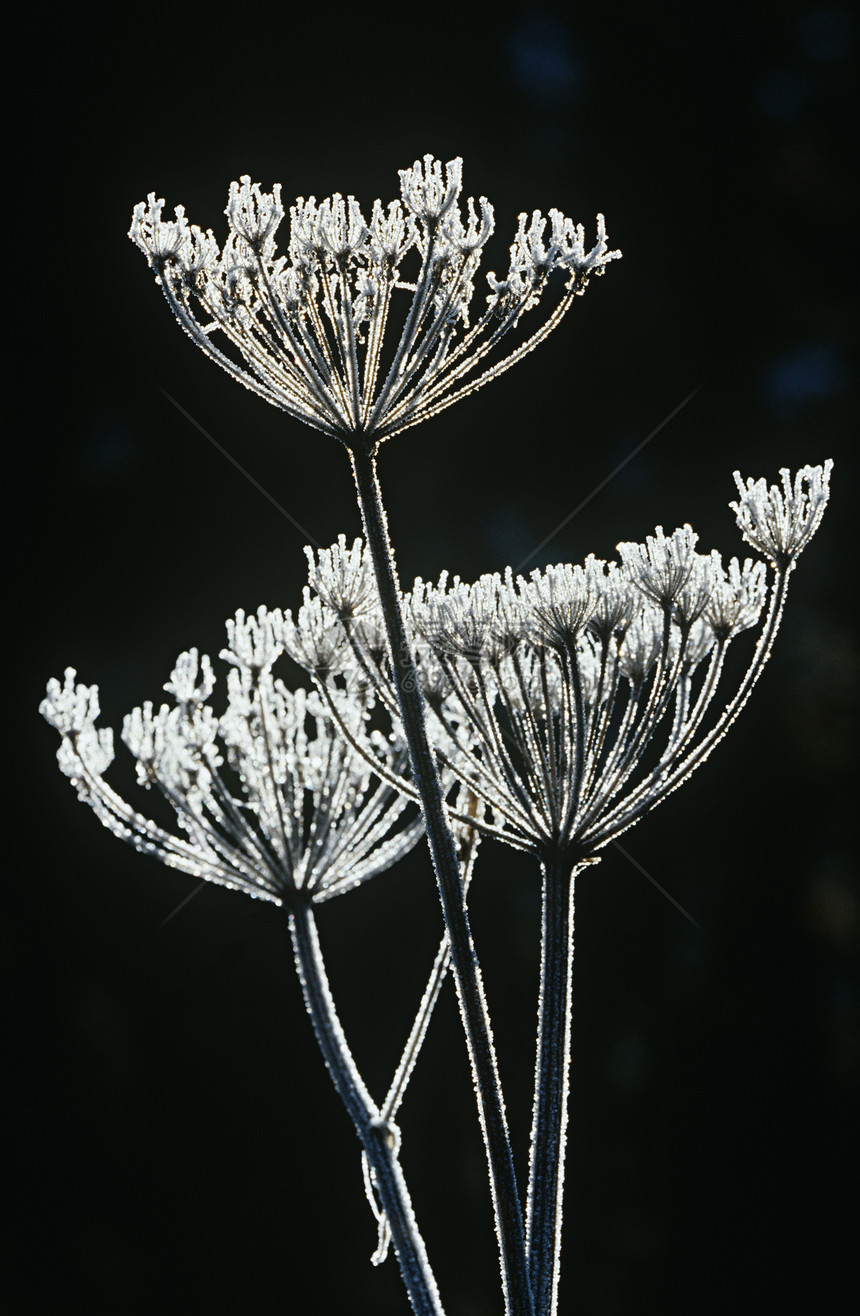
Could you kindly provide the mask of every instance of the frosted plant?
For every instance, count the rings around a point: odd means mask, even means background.
[[[745,539],[768,558],[775,567],[785,570],[791,566],[819,526],[829,495],[829,476],[832,465],[829,461],[823,468],[806,466],[796,473],[793,482],[787,469],[780,470],[781,486],[767,486],[766,481],[748,479],[745,484],[738,471],[734,474],[740,501],[732,504]]]
[[[403,622],[398,582],[378,480],[376,458],[382,441],[431,417],[481,387],[520,360],[555,328],[591,279],[621,254],[609,249],[602,214],[597,219],[597,241],[589,248],[584,229],[556,210],[520,215],[504,279],[490,272],[484,307],[474,311],[475,280],[495,219],[487,198],[461,206],[462,160],[444,164],[428,154],[400,173],[401,197],[385,206],[376,200],[367,220],[354,197],[299,198],[291,208],[287,254],[276,254],[275,235],[286,214],[279,185],[267,194],[247,176],[231,184],[226,211],[230,233],[221,249],[211,231],[189,224],[180,205],[169,220],[154,192],[135,208],[129,235],[146,257],[178,321],[195,342],[233,377],[284,412],[339,440],[348,450],[373,565],[403,727],[435,869],[485,1140],[507,1309],[532,1313],[522,1223],[509,1136],[479,966],[462,894],[456,844],[424,722],[422,696]],[[549,296],[551,310],[529,330],[535,312]],[[400,326],[389,349],[384,341],[390,322]],[[500,345],[512,331],[517,337],[506,355]]]
[[[114,792],[102,775],[113,760],[113,733],[94,726],[99,713],[98,688],[76,684],[74,669],[67,669],[63,685],[53,679],[40,711],[61,734],[60,765],[83,799],[114,834],[180,870],[288,907],[303,899],[317,904],[357,885],[393,864],[415,844],[423,829],[418,818],[404,825],[405,798],[372,777],[367,764],[334,728],[315,695],[289,689],[272,675],[272,664],[283,651],[281,614],[260,609],[255,617],[240,612],[227,624],[229,645],[221,654],[229,664],[226,710],[219,718],[207,702],[216,685],[210,659],[194,650],[181,654],[165,689],[173,695],[173,705],[145,703],[125,717],[121,738],[135,759],[138,783],[161,792],[175,811],[179,832],[174,834],[146,818]],[[407,770],[406,750],[376,736],[375,749],[388,769]],[[354,726],[360,724],[367,710],[354,698],[350,711]]]
[[[487,1158],[506,1316],[553,1316],[557,1314],[568,1089],[574,884],[577,873],[701,765],[742,708],[771,651],[796,558],[818,526],[828,494],[830,463],[782,476],[781,486],[739,479],[735,510],[744,538],[767,562],[700,553],[690,527],[619,547],[620,561],[562,564],[516,578],[511,570],[477,580],[418,581],[406,599],[400,590],[378,476],[381,443],[463,399],[519,361],[554,329],[589,282],[614,259],[600,214],[595,242],[557,210],[520,214],[504,278],[489,272],[482,297],[477,291],[481,263],[496,222],[486,198],[461,200],[461,163],[425,157],[400,173],[400,198],[364,213],[354,197],[300,198],[291,206],[285,251],[275,247],[286,214],[279,185],[267,193],[247,176],[229,186],[226,242],[189,223],[180,205],[170,219],[154,193],[135,209],[130,231],[182,327],[207,355],[256,395],[342,444],[349,456],[366,539],[309,553],[309,583],[297,611],[239,613],[228,625],[226,708],[213,711],[213,666],[193,650],[181,656],[167,687],[173,704],[135,709],[122,728],[142,785],[162,792],[176,813],[176,830],[166,829],[127,804],[104,780],[114,752],[111,733],[98,727],[97,689],[52,681],[41,711],[61,734],[60,765],[106,827],[169,865],[280,904],[288,915],[302,989],[326,1063],[361,1140],[366,1188],[379,1226],[378,1262],[392,1241],[413,1309],[422,1316],[441,1316],[443,1310],[400,1168],[397,1115],[449,964],[457,990]],[[424,996],[388,1093],[377,1106],[360,1077],[334,1008],[314,922],[314,907],[383,871],[413,845],[425,830],[442,905],[444,932]],[[522,1207],[467,896],[480,837],[526,849],[541,866],[543,890],[541,969],[528,1195]],[[722,695],[726,651],[757,630],[746,671],[733,693]],[[284,651],[311,675],[313,691],[291,691],[271,673]]]
[[[430,649],[442,679],[428,702],[430,734],[440,765],[453,771],[484,808],[476,829],[536,855],[543,874],[542,964],[533,1125],[526,1223],[531,1285],[537,1312],[557,1311],[569,1051],[574,878],[607,844],[650,812],[703,763],[738,714],[768,660],[782,614],[788,577],[824,514],[832,463],[781,476],[784,488],[736,478],[742,498],[733,507],[745,538],[768,556],[773,572],[768,581],[765,561],[733,558],[726,569],[718,553],[699,554],[696,533],[687,525],[667,536],[660,527],[643,544],[619,543],[620,565],[588,558],[583,567],[561,564],[515,579],[512,574],[484,576],[471,586],[444,574],[436,586],[417,581],[409,603],[415,633]],[[376,650],[363,650],[361,628],[353,628],[338,676],[349,686],[348,652],[396,717],[396,693],[387,663]],[[718,699],[728,648],[742,633],[757,627],[759,633],[738,688],[725,699]],[[349,702],[337,697],[338,678],[332,674],[319,688],[348,740],[373,763],[373,747],[349,728]],[[326,595],[325,573],[311,554],[311,578]],[[357,580],[366,567],[355,545],[352,557]],[[400,782],[401,791],[415,793],[409,781]]]
[[[588,558],[582,567],[561,564],[533,571],[528,579],[492,573],[469,585],[443,572],[437,585],[418,580],[406,600],[420,681],[427,695],[431,738],[437,755],[487,807],[478,829],[541,856],[556,851],[591,856],[652,809],[702,764],[737,715],[766,663],[781,619],[790,573],[820,522],[828,499],[832,462],[781,474],[782,487],[735,476],[742,497],[731,505],[744,538],[769,558],[723,561],[718,552],[698,553],[696,533],[687,525],[667,536],[660,526],[643,544],[619,543],[620,563]],[[375,639],[380,629],[370,601],[361,624],[349,624],[341,612],[342,637],[336,674],[348,689],[369,680],[396,718],[397,699],[388,656]],[[711,724],[707,717],[718,692],[730,643],[752,627],[760,634],[740,685]],[[317,600],[308,592],[296,625],[287,613],[286,625],[300,635],[320,603],[334,613],[326,567],[344,547],[309,556]],[[336,680],[319,687],[351,738]],[[366,579],[370,558],[358,540],[350,551],[355,582]],[[418,792],[404,780],[400,790]],[[300,644],[292,652],[302,662]]]
[[[122,738],[135,760],[138,784],[159,790],[175,811],[178,833],[165,829],[128,804],[103,778],[114,757],[112,732],[95,727],[99,713],[98,688],[76,684],[74,669],[67,669],[63,683],[52,679],[40,711],[62,736],[57,760],[81,797],[115,835],[182,871],[283,906],[288,912],[297,968],[311,1018],[333,1082],[355,1124],[367,1162],[368,1193],[376,1211],[378,1199],[416,1312],[441,1312],[436,1285],[427,1260],[397,1156],[399,1137],[394,1119],[405,1082],[381,1110],[374,1104],[349,1051],[328,985],[313,913],[314,906],[349,890],[391,866],[414,846],[424,829],[419,818],[405,820],[408,800],[378,778],[327,718],[315,694],[289,690],[271,671],[283,650],[283,614],[260,607],[255,617],[239,612],[227,625],[228,643],[221,655],[229,665],[226,708],[219,718],[208,702],[216,686],[211,661],[194,650],[181,654],[165,687],[174,703],[137,707],[124,719]],[[404,771],[407,758],[401,743],[375,735],[374,748],[389,770]],[[368,707],[354,697],[349,715],[355,728],[363,721]]]
[[[268,194],[246,176],[231,184],[226,212],[230,233],[220,250],[212,233],[189,224],[181,205],[170,220],[154,193],[136,207],[129,235],[145,254],[176,317],[195,342],[235,378],[279,408],[351,446],[371,446],[426,419],[498,376],[536,346],[560,321],[575,297],[621,253],[609,250],[602,214],[597,217],[597,241],[588,249],[583,228],[555,210],[520,215],[505,279],[490,273],[484,307],[471,323],[476,278],[486,242],[494,231],[494,210],[485,197],[460,207],[462,160],[445,165],[429,156],[400,172],[401,198],[384,206],[377,199],[367,220],[354,197],[299,198],[290,209],[290,233],[285,256],[276,254],[275,235],[285,216],[279,184]],[[494,350],[548,294],[555,273],[564,287],[551,312],[503,358]],[[387,361],[383,343],[402,300],[401,328],[392,359]]]

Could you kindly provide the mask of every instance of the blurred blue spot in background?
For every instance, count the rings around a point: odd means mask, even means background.
[[[766,403],[773,408],[779,410],[791,405],[811,403],[832,398],[845,390],[849,382],[849,373],[835,345],[825,342],[811,342],[792,349],[772,362],[765,372],[763,392]]]
[[[580,88],[584,80],[584,70],[581,59],[573,52],[570,34],[565,24],[555,16],[544,11],[528,12],[517,24],[508,39],[508,47],[514,80],[524,95],[540,105],[557,107],[569,102]]]
[[[804,52],[809,58],[817,62],[828,63],[836,62],[847,54],[854,34],[854,23],[847,10],[836,8],[822,8],[811,12],[800,21],[800,37]]]

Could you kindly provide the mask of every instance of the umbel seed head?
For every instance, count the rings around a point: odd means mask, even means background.
[[[231,184],[226,212],[230,234],[221,248],[211,232],[189,224],[181,205],[171,220],[164,218],[164,202],[153,193],[135,208],[129,236],[144,253],[173,312],[190,337],[231,376],[278,408],[353,447],[372,452],[383,440],[429,418],[501,374],[534,347],[559,323],[574,299],[621,252],[609,250],[602,214],[597,217],[597,242],[587,247],[584,230],[556,210],[520,215],[505,278],[487,274],[489,289],[480,312],[474,311],[475,282],[485,246],[494,229],[494,210],[485,197],[461,204],[462,160],[443,163],[428,155],[400,173],[401,197],[386,205],[374,202],[368,223],[355,197],[299,198],[291,208],[287,254],[278,256],[274,239],[285,214],[279,184],[267,194],[246,175]],[[523,320],[547,298],[549,311],[531,330]],[[516,343],[505,355],[499,345],[513,331]],[[399,323],[399,337],[393,342],[392,328]]]
[[[794,559],[819,525],[827,498],[831,462],[783,475],[781,487],[737,478],[743,502],[734,505],[742,529],[773,561],[732,558],[725,566],[719,552],[697,552],[698,537],[688,524],[667,535],[660,526],[642,543],[619,543],[620,562],[608,563],[589,556],[581,567],[560,563],[516,578],[511,570],[469,583],[443,572],[436,584],[417,579],[405,604],[428,711],[428,732],[440,762],[486,810],[476,829],[539,855],[564,851],[591,856],[663,801],[706,760],[734,721],[766,664],[779,626]],[[379,597],[365,588],[366,550],[341,538],[330,550],[309,553],[310,586],[316,593],[291,621],[290,653],[312,673],[333,716],[342,718],[342,694],[369,681],[395,720],[398,706],[387,654],[366,638],[380,632]],[[759,634],[746,640],[747,665],[738,687],[724,696],[727,650],[749,630]],[[320,634],[338,634],[342,636],[336,659],[323,672],[316,656]],[[349,616],[343,600],[362,600],[359,626]]]
[[[405,816],[409,801],[376,777],[329,718],[316,693],[289,689],[271,671],[288,646],[289,628],[282,612],[261,607],[254,615],[239,611],[227,624],[227,644],[220,657],[228,663],[226,708],[219,717],[208,702],[216,684],[211,662],[194,648],[180,655],[165,687],[173,703],[146,702],[123,719],[122,740],[134,759],[138,785],[162,793],[176,814],[176,828],[164,828],[127,803],[103,777],[114,757],[112,732],[95,726],[99,713],[98,688],[76,684],[75,669],[66,669],[64,683],[51,679],[40,712],[61,735],[58,762],[82,799],[113,834],[173,868],[278,904],[327,901],[390,867],[416,843],[424,830],[420,818]],[[407,758],[402,744],[375,739],[379,766],[388,777],[404,773]],[[367,705],[356,691],[349,708],[350,734],[353,738],[367,716]]]
[[[797,471],[792,480],[790,471],[784,468],[780,472],[781,485],[768,486],[765,480],[743,479],[738,471],[733,473],[740,497],[738,501],[731,504],[745,540],[777,566],[785,567],[793,563],[809,542],[819,525],[829,497],[829,485],[833,462],[828,459],[823,466],[806,466]]]

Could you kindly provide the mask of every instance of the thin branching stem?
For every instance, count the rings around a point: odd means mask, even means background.
[[[446,812],[441,785],[425,725],[423,699],[402,616],[399,587],[376,468],[376,456],[357,440],[350,454],[367,541],[371,551],[391,654],[392,671],[398,694],[402,724],[409,748],[413,772],[421,797],[422,810],[446,925],[451,941],[451,957],[486,1148],[492,1197],[497,1226],[503,1289],[508,1316],[534,1316],[526,1263],[523,1224],[504,1103],[481,974],[464,898],[455,841]]]
[[[307,1009],[331,1079],[352,1120],[372,1171],[374,1189],[388,1221],[403,1280],[416,1316],[445,1316],[438,1290],[417,1225],[406,1185],[397,1156],[396,1130],[390,1121],[381,1115],[372,1100],[353,1059],[334,1005],[319,944],[312,907],[309,901],[295,900],[290,912],[290,930],[297,969]]]

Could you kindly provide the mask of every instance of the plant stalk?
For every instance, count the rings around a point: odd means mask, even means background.
[[[562,1211],[568,1112],[575,878],[582,866],[563,854],[551,854],[542,859],[542,932],[537,1047],[526,1225],[529,1268],[536,1316],[556,1316],[560,1268]]]
[[[534,1316],[526,1259],[522,1213],[516,1182],[507,1121],[478,958],[472,937],[454,838],[447,815],[435,761],[426,730],[423,698],[403,619],[397,575],[377,473],[375,453],[362,445],[359,436],[350,456],[367,541],[373,562],[388,639],[402,724],[409,749],[413,775],[420,794],[423,816],[451,949],[451,960],[472,1071],[486,1152],[499,1247],[502,1284],[507,1316]]]
[[[352,1120],[372,1170],[374,1188],[387,1218],[403,1281],[416,1316],[445,1316],[443,1308],[398,1159],[396,1125],[381,1117],[367,1090],[354,1062],[334,1005],[320,948],[313,911],[309,901],[298,900],[290,910],[289,921],[294,954],[306,1006],[331,1079]]]

